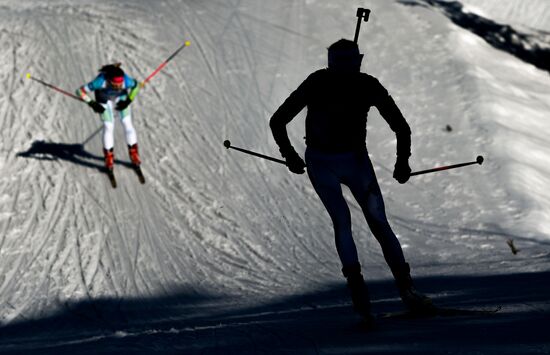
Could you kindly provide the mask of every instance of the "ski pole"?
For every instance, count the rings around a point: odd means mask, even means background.
[[[412,176],[430,173],[440,171],[452,169],[466,166],[470,165],[477,164],[481,165],[485,159],[481,156],[477,156],[476,161],[469,162],[451,165],[447,166],[443,166],[425,170],[414,172],[413,172],[409,175]]]
[[[26,77],[41,84],[58,92],[62,94],[70,97],[77,100],[85,103],[85,101],[81,98],[71,93],[57,87],[44,81],[37,78],[32,77],[30,73],[27,73]]]
[[[163,62],[140,84],[143,86],[150,80],[159,72],[176,56],[186,47],[190,45],[191,41],[185,41],[183,45],[181,46],[175,51]]]
[[[231,148],[244,153],[259,157],[268,160],[276,162],[281,164],[286,165],[286,161],[258,153],[248,150],[242,148],[234,147],[236,146],[231,146],[231,142],[229,140],[225,140],[223,143],[224,145],[227,149]]]
[[[358,7],[356,16],[358,17],[356,27],[354,42],[357,43],[358,41],[359,34],[362,20],[366,23],[368,21],[371,10],[369,9],[359,8]]]
[[[140,82],[138,87],[130,92],[129,96],[130,100],[133,100],[139,91],[139,89],[143,88],[147,83],[149,81],[159,72],[184,48],[190,45],[191,41],[185,41],[183,45],[181,46],[174,52],[163,62],[143,81],[141,83]]]
[[[157,74],[161,70],[184,48],[190,45],[190,41],[185,41],[183,45],[181,46],[173,53],[163,62],[140,84],[143,86]]]
[[[81,144],[82,146],[86,145],[89,141],[103,129],[103,126],[101,126],[85,140]]]

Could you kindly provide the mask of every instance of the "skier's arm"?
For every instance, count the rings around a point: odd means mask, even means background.
[[[408,159],[411,154],[411,131],[409,126],[401,112],[393,99],[386,90],[380,85],[375,106],[378,110],[383,118],[389,125],[392,130],[396,135],[397,141],[397,154],[398,159]]]
[[[98,75],[95,79],[76,90],[76,95],[83,99],[85,102],[89,104],[94,101],[89,95],[95,91],[101,88],[105,80],[103,76],[102,75]]]
[[[93,91],[89,89],[89,84],[87,84],[83,86],[76,90],[76,95],[89,104],[90,102],[95,101],[88,95],[91,94]]]
[[[97,113],[101,114],[104,112],[105,108],[100,104],[94,100],[88,95],[100,88],[101,88],[105,80],[103,76],[99,75],[92,81],[76,90],[76,95],[78,96],[85,102]]]
[[[378,83],[379,87],[376,96],[375,105],[382,116],[389,125],[391,129],[395,132],[397,140],[396,154],[397,156],[393,176],[398,182],[402,184],[408,181],[411,171],[408,160],[411,154],[411,131],[409,126],[393,99],[382,85]]]
[[[287,157],[290,153],[296,153],[289,139],[286,126],[306,105],[306,94],[307,78],[284,102],[276,111],[270,119],[270,126],[275,142],[276,142],[283,157]]]
[[[126,84],[128,91],[128,97],[132,102],[139,90],[139,86],[137,80],[127,75],[126,74],[125,81],[126,79]]]

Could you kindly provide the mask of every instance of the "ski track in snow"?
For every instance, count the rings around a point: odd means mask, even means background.
[[[107,328],[130,317],[125,301],[166,297],[179,293],[214,296],[211,314],[224,304],[251,305],[324,287],[341,281],[330,221],[306,177],[290,175],[282,166],[226,150],[221,143],[229,138],[233,145],[276,156],[277,150],[267,125],[270,115],[310,72],[325,66],[326,47],[337,39],[353,35],[355,7],[327,1],[98,1],[91,5],[84,0],[38,2],[9,0],[0,6],[0,88],[0,295],[4,306],[0,310],[0,323],[10,325],[66,311]],[[411,166],[416,170],[474,159],[479,153],[487,157],[483,166],[411,178],[410,184],[399,185],[391,178],[395,148],[395,136],[374,108],[369,117],[367,144],[385,197],[388,216],[417,275],[474,274],[548,270],[548,236],[530,221],[547,214],[536,210],[548,202],[521,195],[510,180],[507,152],[500,149],[505,135],[494,137],[493,125],[506,125],[511,118],[489,104],[510,98],[491,85],[505,86],[513,82],[526,107],[534,102],[533,117],[549,116],[548,95],[531,93],[526,90],[534,82],[540,90],[548,89],[548,76],[520,62],[507,65],[528,74],[525,84],[515,75],[497,77],[494,60],[483,62],[477,58],[497,57],[504,67],[510,59],[480,42],[467,42],[470,35],[452,27],[439,12],[378,0],[367,4],[373,11],[360,36],[360,47],[366,54],[363,69],[379,78],[390,91],[412,127],[413,135]],[[94,77],[100,65],[120,60],[130,75],[142,80],[186,39],[192,43],[143,89],[132,106],[147,183],[141,186],[132,170],[119,163],[115,170],[119,186],[115,191],[97,167],[101,166],[101,121],[88,107],[24,78],[27,72],[71,92]],[[379,280],[390,278],[379,247],[372,237],[357,205],[346,191],[353,217],[353,229],[367,279]],[[84,151],[100,158],[74,157],[75,161],[45,154],[28,157],[17,156],[38,141],[62,144],[84,144]],[[149,332],[139,327],[124,333],[82,335],[70,340],[58,340],[57,346]],[[303,112],[288,126],[292,142],[303,153]],[[117,120],[114,154],[118,162],[128,162],[123,132]],[[280,347],[285,344],[286,331],[263,325],[261,320],[246,326],[263,328]],[[174,328],[174,333],[216,329],[217,325],[199,323],[195,326]],[[522,250],[519,258],[512,255],[505,242],[514,238]],[[76,304],[89,301],[91,311],[82,313]],[[548,155],[530,161],[535,172]],[[264,346],[250,338],[252,348]],[[103,300],[111,300],[114,306],[105,307]],[[443,130],[448,123],[454,132]],[[538,188],[545,189],[543,177]]]

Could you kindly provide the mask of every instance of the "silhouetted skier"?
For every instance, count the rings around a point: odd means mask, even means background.
[[[328,68],[314,72],[290,95],[274,114],[270,121],[272,132],[290,171],[299,174],[304,173],[305,163],[293,148],[287,134],[286,125],[307,105],[306,128],[306,150],[305,155],[308,175],[313,186],[332,219],[335,235],[337,251],[343,267],[342,271],[347,280],[355,311],[370,319],[370,302],[367,288],[364,282],[355,244],[352,236],[350,212],[341,190],[341,184],[348,186],[361,208],[373,234],[380,244],[386,261],[394,277],[402,300],[409,309],[416,310],[431,307],[431,300],[414,290],[409,266],[406,262],[399,242],[387,221],[382,195],[366,147],[366,126],[368,110],[375,106],[397,136],[397,158],[393,176],[400,184],[408,181],[411,171],[408,162],[410,154],[410,128],[394,101],[377,79],[360,71],[362,59],[357,44],[349,40],[341,39],[328,47]]]

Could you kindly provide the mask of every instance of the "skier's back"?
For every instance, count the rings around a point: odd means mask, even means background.
[[[394,177],[399,183],[406,183],[411,172],[408,162],[410,154],[410,128],[394,101],[377,79],[360,71],[362,57],[355,42],[342,39],[329,47],[328,68],[314,72],[288,97],[271,118],[270,125],[276,141],[290,171],[302,174],[306,165],[293,148],[287,134],[286,125],[307,105],[306,128],[306,152],[307,172],[312,184],[332,219],[335,234],[336,248],[342,264],[342,272],[347,279],[355,309],[364,316],[370,317],[370,304],[351,230],[351,219],[349,209],[342,193],[341,184],[347,185],[362,209],[371,231],[380,244],[385,258],[394,276],[402,299],[409,308],[429,307],[431,303],[429,299],[415,291],[412,284],[409,266],[406,262],[400,245],[387,220],[382,195],[366,149],[366,124],[368,111],[374,105],[397,135],[397,155]]]
[[[366,146],[366,125],[367,115],[371,107],[375,106],[389,123],[392,130],[398,134],[399,149],[398,156],[410,156],[410,130],[408,125],[385,88],[381,85],[377,79],[365,73],[340,71],[332,69],[322,69],[311,74],[285,102],[273,116],[272,125],[276,130],[281,128],[280,123],[284,123],[307,105],[306,128],[306,143],[308,147],[323,152],[334,153],[365,150]]]

